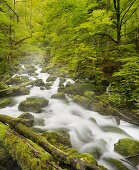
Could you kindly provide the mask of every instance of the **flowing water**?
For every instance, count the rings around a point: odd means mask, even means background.
[[[72,102],[69,96],[66,98],[70,101],[66,104],[64,101],[56,99],[51,99],[51,95],[57,93],[59,83],[60,79],[57,78],[52,86],[50,90],[40,90],[40,87],[34,87],[36,86],[30,88],[30,94],[28,95],[12,97],[15,101],[16,105],[12,107],[8,107],[0,109],[0,113],[11,116],[17,117],[24,112],[19,111],[18,108],[19,103],[23,101],[28,97],[35,96],[40,97],[44,97],[49,100],[49,105],[43,109],[42,113],[32,113],[35,118],[35,124],[33,128],[38,130],[38,132],[47,131],[55,131],[63,129],[67,131],[70,135],[72,146],[74,148],[81,152],[86,152],[92,154],[94,153],[98,161],[98,163],[103,165],[110,170],[116,170],[112,167],[106,162],[105,163],[105,158],[115,158],[119,160],[123,157],[115,152],[114,151],[114,145],[119,139],[124,138],[130,138],[134,139],[139,140],[139,128],[129,123],[120,120],[120,125],[118,126],[115,118],[111,116],[104,116],[99,114],[99,113],[84,109],[84,108]],[[46,80],[49,74],[45,73],[40,73],[41,69],[36,65],[38,76],[35,77],[30,75],[30,79],[34,80],[38,78],[42,79],[46,84]],[[74,83],[71,79],[67,79],[65,83],[69,82]],[[131,170],[134,168],[126,164]],[[23,74],[19,76],[25,76],[29,74]],[[23,65],[22,64],[22,68],[25,69]]]

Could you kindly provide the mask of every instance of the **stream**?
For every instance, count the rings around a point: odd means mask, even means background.
[[[50,90],[40,90],[40,87],[35,87],[37,86],[30,87],[30,95],[18,96],[12,97],[16,104],[12,107],[8,107],[0,109],[0,113],[14,117],[20,116],[23,112],[18,110],[18,106],[20,102],[24,101],[28,97],[35,96],[40,97],[44,97],[49,100],[48,106],[43,108],[43,111],[40,113],[36,113],[30,112],[35,118],[35,124],[33,128],[41,132],[46,131],[51,132],[63,129],[67,131],[70,135],[70,139],[72,144],[72,147],[76,149],[81,152],[89,153],[93,155],[94,152],[99,154],[96,154],[96,158],[99,164],[104,166],[110,170],[117,170],[108,164],[103,158],[111,158],[118,159],[124,158],[119,154],[114,151],[114,144],[118,142],[119,139],[124,138],[129,138],[139,140],[139,128],[131,124],[124,121],[120,120],[120,125],[118,126],[115,118],[111,116],[104,116],[99,114],[99,113],[88,110],[76,104],[71,101],[70,96],[66,95],[66,96],[70,103],[66,103],[62,100],[56,99],[51,99],[51,95],[52,95],[58,92],[58,87],[60,80],[58,76],[52,85]],[[29,75],[30,79],[34,80],[38,78],[43,80],[46,84],[46,80],[49,74],[45,73],[41,73],[41,69],[39,66],[35,66],[38,70],[35,72],[39,74],[35,77]],[[135,169],[128,164],[123,162],[130,170],[134,170]],[[67,78],[64,85],[68,82],[74,83],[73,80]],[[28,74],[23,74],[19,76],[28,76]],[[21,66],[25,69],[23,65]]]

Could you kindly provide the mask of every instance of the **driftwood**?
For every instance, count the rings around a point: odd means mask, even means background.
[[[71,169],[77,170],[75,169],[84,170],[88,169],[93,170],[100,170],[100,168],[95,165],[91,164],[82,158],[75,158],[75,157],[64,152],[54,146],[47,141],[44,137],[37,134],[30,129],[20,123],[18,123],[18,120],[9,116],[4,115],[0,115],[0,121],[4,123],[8,124],[13,128],[15,129],[17,133],[29,139],[38,145],[39,145],[39,147],[44,149],[46,153],[48,153],[56,160],[62,164],[64,164],[72,168],[68,168]],[[54,164],[53,166],[55,166]]]

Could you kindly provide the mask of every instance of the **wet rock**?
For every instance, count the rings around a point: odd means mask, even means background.
[[[22,87],[20,87],[18,93],[17,91],[17,95],[28,95],[30,93],[29,89]]]
[[[73,97],[73,102],[74,102],[86,108],[90,107],[89,106],[91,101],[87,98],[83,96],[77,95]]]
[[[47,90],[50,90],[52,88],[49,86],[52,86],[52,83],[47,83],[44,85]]]
[[[45,90],[45,87],[41,86],[40,89],[41,90]]]
[[[125,139],[121,139],[115,144],[114,145],[114,150],[123,155],[130,158],[127,159],[132,163],[132,164],[136,166],[138,163],[139,165],[139,141],[127,138],[123,138]]]
[[[29,111],[37,113],[40,113],[41,112],[41,108],[47,106],[49,101],[43,97],[42,98],[36,97],[28,97],[27,99],[19,104],[18,109],[22,111],[28,112]]]
[[[107,126],[101,126],[101,129],[105,132],[111,132],[115,133],[124,134],[128,136],[129,136],[126,132],[118,127],[109,125],[105,125]]]
[[[50,97],[52,98],[59,99],[66,99],[65,95],[62,91],[61,93],[54,94]]]
[[[90,91],[94,91],[95,87],[93,84],[87,83],[73,83],[75,84],[71,84],[69,87],[65,87],[63,90],[64,93],[75,95],[83,95],[84,91],[88,91],[86,90]]]
[[[84,94],[85,97],[89,99],[92,99],[95,94],[93,91],[85,91]]]
[[[47,82],[51,81],[55,81],[57,78],[58,77],[50,76],[46,79]]]
[[[69,130],[63,129],[59,129],[55,131],[58,135],[63,136],[69,139],[70,139],[70,135],[68,131]]]
[[[4,108],[8,106],[13,106],[13,103],[11,98],[6,98],[0,101],[0,108]]]
[[[97,103],[92,103],[90,104],[90,108],[93,112],[94,111],[102,113],[106,110],[105,109],[103,105],[103,102],[101,101]]]
[[[67,80],[65,78],[61,77],[60,78],[60,83],[64,84],[63,83]]]
[[[30,127],[34,125],[34,116],[28,112],[26,112],[22,114],[17,118],[24,119],[23,121],[22,119],[22,122],[25,126]]]
[[[9,85],[11,85],[15,84],[16,85],[22,83],[22,81],[20,77],[21,76],[17,76],[17,74],[15,77],[8,79],[5,83]]]
[[[115,109],[109,106],[109,107],[106,108],[106,114],[108,115],[119,116],[118,112],[119,111]]]
[[[116,169],[119,170],[129,170],[121,161],[114,159],[110,158],[106,158],[105,161],[106,161],[112,166]]]
[[[62,144],[63,145],[69,148],[71,148],[71,143],[69,139],[63,136],[58,135],[56,132],[46,132],[41,135],[46,138],[48,141],[49,142],[53,145],[56,146],[58,146]]]
[[[33,65],[24,65],[25,68],[27,73],[36,73],[34,72],[38,69]]]
[[[70,87],[73,83],[67,82],[66,85],[66,87]]]
[[[40,79],[36,80],[36,82],[35,86],[41,87],[39,86],[44,86],[45,84],[42,79]]]

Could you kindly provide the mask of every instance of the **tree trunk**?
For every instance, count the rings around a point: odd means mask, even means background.
[[[18,164],[21,168],[23,170],[38,170],[42,169],[49,170],[51,169],[56,170],[60,170],[61,168],[57,165],[55,164],[53,159],[52,156],[43,149],[36,144],[31,141],[32,140],[27,139],[19,134],[13,130],[12,130],[7,126],[0,122],[0,130],[1,128],[0,135],[0,140],[4,146],[10,154],[12,156],[13,160],[16,160]]]
[[[101,169],[96,166],[87,162],[88,161],[83,160],[83,158],[76,158],[71,155],[68,155],[68,154],[64,152],[52,145],[43,137],[37,134],[30,129],[21,124],[17,123],[16,119],[5,115],[0,115],[0,120],[1,122],[6,123],[13,127],[16,131],[27,138],[31,140],[37,144],[41,147],[47,152],[52,155],[55,160],[57,160],[63,164],[67,165],[71,167],[71,169],[77,170],[78,169],[82,170],[89,169],[94,170],[98,170]]]

